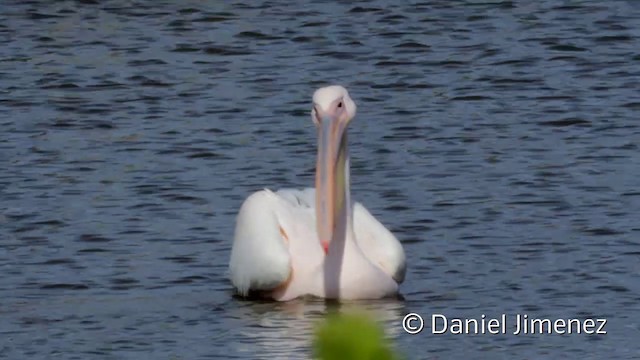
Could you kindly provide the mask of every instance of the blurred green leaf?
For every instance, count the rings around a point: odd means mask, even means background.
[[[313,345],[314,357],[323,360],[394,360],[398,359],[391,349],[381,327],[374,321],[367,316],[362,314],[338,315],[333,314],[328,316],[326,320],[317,327],[315,334]]]

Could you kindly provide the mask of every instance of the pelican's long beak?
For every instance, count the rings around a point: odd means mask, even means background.
[[[317,115],[320,120],[319,129],[318,154],[316,169],[316,201],[317,229],[321,244],[327,254],[330,243],[338,234],[339,226],[343,227],[346,222],[345,195],[346,180],[345,173],[346,151],[346,122],[335,115],[318,112]]]

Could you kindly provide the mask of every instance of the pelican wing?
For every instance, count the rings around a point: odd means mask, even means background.
[[[253,193],[245,200],[241,207],[236,220],[236,227],[229,267],[231,280],[240,295],[245,296],[252,290],[271,290],[286,282],[291,272],[291,259],[278,217],[278,211],[281,199],[275,194],[267,189]]]
[[[403,282],[406,271],[405,253],[401,244],[396,237],[375,218],[362,204],[355,202],[353,208],[353,221],[356,238],[361,248],[365,254],[370,260],[378,265],[399,283]]]
[[[315,188],[304,188],[302,189],[282,189],[277,191],[276,194],[280,196],[291,204],[297,207],[305,209],[309,209],[315,212]]]

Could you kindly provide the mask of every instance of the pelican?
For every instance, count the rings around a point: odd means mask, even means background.
[[[406,269],[405,255],[401,243],[360,203],[351,201],[349,176],[350,170],[347,143],[347,126],[356,115],[356,105],[344,87],[336,85],[317,89],[314,94],[311,115],[319,133],[315,181],[315,189],[284,189],[274,192],[267,189],[253,193],[243,202],[238,213],[229,266],[231,282],[240,296],[255,294],[281,302],[306,296],[340,300],[376,299],[397,294],[399,285],[404,280]]]

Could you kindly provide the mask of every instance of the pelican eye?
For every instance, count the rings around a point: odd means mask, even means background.
[[[342,108],[343,107],[343,103],[342,102],[338,102],[340,103],[336,106],[339,108]]]

